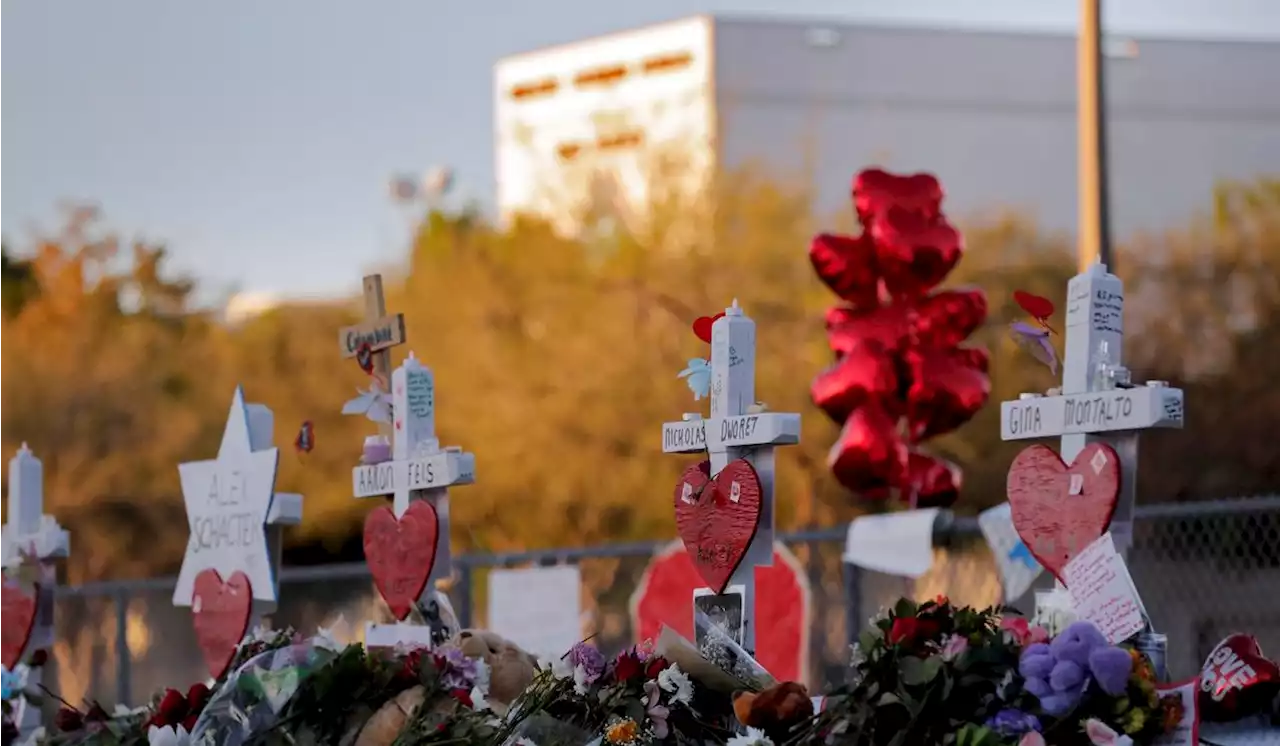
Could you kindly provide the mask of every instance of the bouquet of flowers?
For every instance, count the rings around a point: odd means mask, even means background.
[[[723,741],[729,734],[728,726],[733,714],[728,697],[700,686],[678,665],[644,647],[630,648],[609,661],[594,647],[580,642],[567,655],[542,666],[534,681],[511,710],[528,715],[517,735],[545,746],[564,743],[579,746],[597,739],[616,746],[647,744],[687,744]],[[534,731],[544,734],[540,741]]]

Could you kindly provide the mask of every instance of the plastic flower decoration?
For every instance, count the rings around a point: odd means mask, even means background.
[[[687,367],[678,374],[678,378],[685,378],[688,386],[693,393],[696,401],[709,396],[711,381],[711,368],[709,363],[706,359],[694,358],[688,360]]]

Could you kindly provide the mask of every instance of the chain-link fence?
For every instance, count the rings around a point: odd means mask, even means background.
[[[1134,543],[1128,558],[1132,573],[1156,627],[1170,637],[1169,666],[1174,677],[1192,676],[1213,645],[1233,630],[1256,634],[1265,650],[1280,651],[1280,496],[1214,502],[1140,507],[1135,514]],[[188,610],[171,606],[173,579],[98,584],[58,589],[57,640],[45,683],[71,701],[84,697],[131,704],[165,686],[184,686],[205,676]],[[915,581],[859,569],[842,562],[845,528],[780,535],[807,571],[812,592],[811,675],[819,687],[841,681],[849,644],[880,608],[903,594],[926,599],[943,592],[960,604],[985,605],[999,602],[1000,582],[974,518],[955,518],[937,531],[934,568]],[[450,594],[464,626],[485,624],[488,573],[492,568],[573,563],[581,568],[585,625],[607,652],[634,643],[628,603],[652,555],[667,542],[455,557],[457,572]],[[338,638],[355,639],[366,621],[390,621],[362,563],[283,570],[281,574],[281,605],[272,620],[274,626],[292,625],[302,631],[331,626]],[[1030,613],[1031,593],[1012,604]]]

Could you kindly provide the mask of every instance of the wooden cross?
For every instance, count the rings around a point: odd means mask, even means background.
[[[363,278],[364,317],[361,323],[341,329],[339,333],[340,350],[343,358],[357,357],[366,344],[372,354],[372,374],[385,392],[390,387],[391,369],[390,348],[406,343],[406,332],[403,314],[387,315],[381,275],[373,274]],[[379,423],[379,433],[385,437],[391,437],[390,424]]]
[[[795,413],[755,412],[755,322],[745,315],[736,299],[712,328],[710,418],[706,420],[698,413],[685,413],[682,421],[663,423],[663,453],[708,453],[713,477],[736,459],[745,458],[751,463],[760,480],[762,505],[757,532],[729,584],[742,588],[743,646],[749,651],[755,650],[755,566],[772,566],[775,528],[775,446],[798,444],[800,434],[800,415]],[[706,589],[695,590],[695,599],[706,594]]]
[[[43,465],[24,442],[9,463],[9,522],[3,526],[3,565],[6,573],[20,574],[24,563],[34,563],[37,569],[38,594],[36,599],[35,620],[14,671],[21,691],[40,691],[43,666],[30,667],[22,658],[34,651],[50,647],[54,640],[54,589],[56,585],[55,559],[67,557],[69,552],[69,533],[58,524],[56,517],[43,513]],[[13,723],[19,729],[20,742],[41,726],[40,708],[30,704],[22,694],[17,694],[14,701]]]

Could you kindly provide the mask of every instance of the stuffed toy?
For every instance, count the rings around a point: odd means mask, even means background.
[[[469,657],[482,660],[488,665],[490,670],[488,700],[495,713],[504,714],[511,703],[515,701],[531,683],[537,670],[536,658],[502,636],[486,630],[474,629],[465,629],[458,632],[446,645],[456,648]]]
[[[759,729],[772,740],[779,743],[786,739],[791,728],[814,715],[813,703],[805,686],[795,682],[783,682],[759,693],[739,692],[734,695],[733,705],[736,717],[744,726]]]
[[[383,705],[362,727],[356,740],[354,746],[388,746],[393,743],[413,714],[424,703],[425,691],[423,686],[417,685],[402,692],[397,696]]]
[[[1133,664],[1130,654],[1121,648],[1111,646],[1098,628],[1088,621],[1079,621],[1070,625],[1050,643],[1037,643],[1025,647],[1019,662],[1019,671],[1023,677],[1025,689],[1039,700],[1044,711],[1058,717],[1068,713],[1081,699],[1091,680],[1106,694],[1117,697],[1125,692]]]

